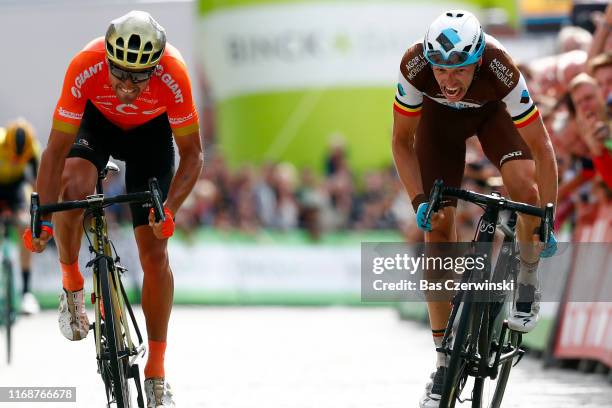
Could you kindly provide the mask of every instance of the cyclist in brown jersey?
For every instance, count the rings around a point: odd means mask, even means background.
[[[393,154],[400,177],[412,201],[419,227],[425,231],[426,242],[457,242],[455,223],[456,200],[448,202],[428,220],[424,219],[428,205],[427,195],[436,179],[443,179],[446,186],[460,187],[465,164],[465,140],[476,134],[487,157],[499,170],[511,199],[533,205],[557,201],[557,171],[553,147],[523,78],[508,54],[497,40],[484,33],[476,17],[467,11],[451,10],[441,15],[431,24],[423,41],[410,46],[402,59],[394,109]],[[540,257],[551,256],[556,250],[556,239],[551,235],[546,249],[534,244],[538,219],[520,215],[517,227],[521,263],[513,309],[509,318],[511,329],[527,332],[534,328],[538,318],[540,295],[536,271]],[[438,407],[447,362],[445,354],[437,353],[437,364],[420,402],[422,408]],[[450,312],[450,293],[445,301],[427,301],[434,343],[439,347]],[[433,279],[429,271],[425,271],[425,278]]]

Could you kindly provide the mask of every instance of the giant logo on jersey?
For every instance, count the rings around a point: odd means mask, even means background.
[[[178,84],[169,73],[164,73],[164,67],[160,64],[156,66],[155,75],[161,78],[159,79],[165,84],[166,84],[173,94],[175,98],[175,103],[182,103],[184,100],[181,88]]]
[[[96,74],[101,71],[104,63],[103,62],[99,62],[87,68],[78,75],[76,77],[74,82],[74,86],[71,87],[71,92],[74,97],[79,99],[82,97],[81,88],[88,79],[92,77]]]

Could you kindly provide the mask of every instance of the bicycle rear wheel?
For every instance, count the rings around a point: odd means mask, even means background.
[[[107,374],[111,377],[105,380],[105,385],[110,386],[117,408],[129,408],[131,403],[129,385],[129,356],[124,343],[124,339],[119,318],[115,314],[115,310],[113,296],[119,296],[113,281],[110,278],[112,271],[106,258],[101,258],[98,264],[98,272],[100,280],[100,285],[104,314],[104,332],[102,333],[105,337],[104,345],[106,345],[105,356],[108,362],[106,369],[101,371],[103,375]]]

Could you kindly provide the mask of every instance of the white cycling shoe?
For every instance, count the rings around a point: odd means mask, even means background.
[[[23,295],[21,303],[21,313],[25,315],[31,315],[36,314],[40,311],[40,307],[38,302],[32,293],[26,291]]]
[[[58,322],[61,333],[68,339],[72,341],[82,340],[87,336],[90,327],[88,317],[85,310],[83,289],[73,292],[64,289],[63,293],[60,295],[59,314]]]
[[[535,286],[531,285],[519,284],[518,289],[515,294],[512,311],[508,319],[508,327],[513,330],[523,333],[527,333],[534,329],[538,322],[540,305],[541,293]]]
[[[170,385],[162,378],[152,378],[144,380],[144,385],[147,402],[147,408],[175,408],[175,404],[173,398],[173,394]]]
[[[441,395],[443,391],[444,382],[446,373],[446,367],[440,365],[436,371],[431,373],[430,377],[430,381],[426,384],[425,389],[425,393],[421,398],[419,402],[419,408],[438,408],[440,403]]]

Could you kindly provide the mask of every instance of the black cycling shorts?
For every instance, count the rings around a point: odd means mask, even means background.
[[[142,125],[126,131],[120,128],[111,122],[91,103],[87,103],[75,141],[67,157],[78,157],[89,161],[95,165],[98,171],[103,170],[111,156],[115,159],[125,161],[126,173],[125,177],[127,193],[143,191],[148,190],[148,181],[152,176],[157,178],[165,201],[174,173],[174,150],[172,132],[167,115],[163,114]],[[149,207],[145,204],[131,204],[130,208],[134,227],[148,224]]]
[[[507,111],[503,102],[490,102],[479,108],[456,109],[443,105],[425,97],[423,101],[422,113],[416,133],[415,147],[419,161],[424,194],[428,195],[436,179],[443,179],[445,186],[460,188],[465,168],[466,140],[476,134],[487,158],[500,170],[506,162],[514,160],[533,160],[530,149],[520,135]],[[457,206],[457,198],[449,199],[446,205]]]
[[[11,212],[15,212],[19,210],[24,209],[26,204],[26,200],[24,194],[25,180],[26,179],[22,178],[16,181],[6,184],[0,184],[0,208],[10,210]]]

